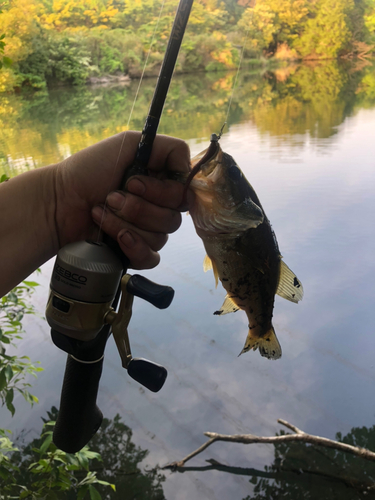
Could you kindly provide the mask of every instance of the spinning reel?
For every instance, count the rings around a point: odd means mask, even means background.
[[[139,275],[125,274],[123,262],[107,244],[87,241],[81,241],[67,245],[60,250],[57,256],[51,279],[50,292],[46,310],[46,317],[51,329],[52,341],[61,349],[69,353],[60,404],[60,409],[54,432],[54,441],[57,446],[67,452],[75,452],[82,448],[97,430],[101,423],[103,416],[96,404],[96,399],[102,368],[105,346],[111,330],[119,352],[123,366],[132,378],[153,392],[157,392],[162,388],[167,377],[167,371],[163,366],[142,358],[132,358],[128,330],[128,325],[131,318],[134,296],[142,298],[160,309],[168,308],[173,299],[174,291],[171,287],[159,285]],[[117,312],[115,310],[121,290],[121,301]]]
[[[122,365],[131,377],[152,391],[157,392],[162,388],[167,376],[167,369],[148,360],[133,358],[131,352],[128,331],[128,326],[132,313],[132,307],[134,296],[142,298],[160,309],[168,308],[173,299],[174,291],[171,287],[159,285],[139,275],[123,274],[123,266],[120,260],[105,243],[82,241],[66,245],[58,253],[51,279],[50,294],[46,311],[47,320],[52,329],[53,342],[70,353],[70,349],[64,349],[66,342],[61,346],[59,334],[84,342],[94,340],[105,325],[111,325],[114,338],[122,361]],[[117,314],[112,306],[121,280],[121,302]]]

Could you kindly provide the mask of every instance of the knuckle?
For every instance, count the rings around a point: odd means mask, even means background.
[[[139,197],[127,194],[125,198],[125,202],[122,208],[121,212],[121,216],[129,222],[133,222],[137,220],[141,217],[143,210],[143,201]]]
[[[182,153],[186,156],[190,157],[190,150],[189,146],[186,142],[181,139],[178,139],[179,143],[179,148],[181,149],[181,153]]]

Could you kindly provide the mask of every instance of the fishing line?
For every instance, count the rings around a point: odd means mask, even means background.
[[[150,46],[148,51],[139,82],[130,112],[126,127],[128,131],[132,116],[139,93],[144,76],[145,72],[155,39],[161,16],[165,4],[165,0],[163,0],[162,3],[157,21],[153,33]],[[98,244],[101,238],[102,227],[104,220],[105,211],[107,206],[107,197],[111,189],[113,181],[118,165],[123,148],[127,130],[123,135],[119,151],[115,165],[112,174],[107,194],[103,208],[103,211],[99,227],[97,238],[97,242]]]
[[[225,120],[223,125],[218,136],[218,139],[220,139],[222,135],[225,126],[228,122],[228,119],[231,106],[238,78],[238,76],[240,71],[244,53],[249,36],[250,28],[248,28],[245,34],[245,38],[240,55],[240,58],[237,70],[232,89],[231,95],[229,101],[228,107]]]

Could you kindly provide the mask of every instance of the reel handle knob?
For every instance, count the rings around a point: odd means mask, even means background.
[[[173,288],[155,283],[140,275],[135,274],[130,277],[126,288],[129,293],[145,300],[160,309],[166,309],[171,303],[174,296],[174,292]]]
[[[128,365],[128,375],[151,391],[155,393],[159,391],[163,386],[166,380],[168,374],[166,368],[158,364],[143,358],[132,358]]]

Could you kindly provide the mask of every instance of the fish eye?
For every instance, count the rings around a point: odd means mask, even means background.
[[[227,170],[229,178],[234,181],[237,181],[241,179],[243,174],[242,173],[240,169],[239,169],[237,165],[231,165]]]

